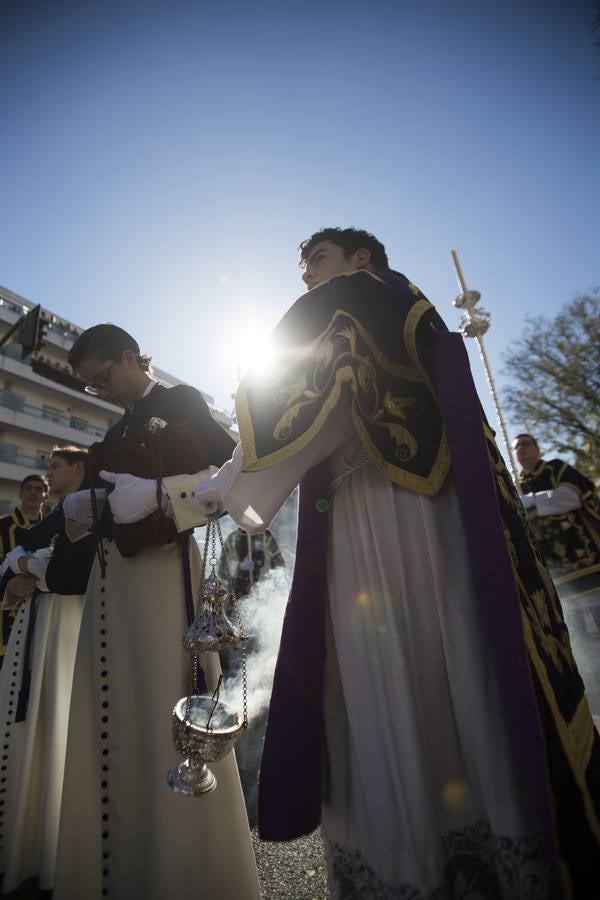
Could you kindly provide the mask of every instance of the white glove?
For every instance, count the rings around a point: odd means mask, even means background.
[[[130,474],[118,474],[102,470],[99,474],[102,479],[115,485],[115,489],[107,496],[115,524],[132,524],[145,518],[158,509],[157,494],[157,485],[155,480],[137,477]],[[166,510],[168,506],[168,500],[163,493],[163,500],[162,507]]]
[[[29,574],[33,576],[36,580],[36,586],[39,591],[48,593],[49,591],[45,578],[46,571],[50,562],[52,552],[50,548],[46,548],[42,551],[36,552],[33,556],[28,559],[28,568]]]
[[[244,559],[240,564],[240,570],[245,572],[252,571],[254,567],[254,563],[252,559]]]
[[[526,494],[521,496],[521,501],[525,509],[529,509],[536,506],[536,502],[534,494]]]
[[[0,574],[3,574],[10,569],[14,574],[19,575],[24,574],[23,570],[19,567],[18,563],[19,559],[28,557],[27,553],[21,546],[17,546],[7,554],[0,570]]]
[[[93,522],[93,518],[91,500],[91,494],[90,490],[83,490],[68,494],[63,501],[63,511],[65,518],[79,524],[91,526]],[[104,489],[95,489],[97,504],[98,515],[101,515],[105,504],[106,492]]]
[[[198,484],[194,490],[194,498],[201,514],[207,518],[211,516],[224,511],[220,492],[214,475]]]

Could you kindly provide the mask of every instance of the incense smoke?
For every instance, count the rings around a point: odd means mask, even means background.
[[[247,693],[249,726],[246,732],[239,740],[235,748],[250,824],[255,825],[258,776],[276,661],[280,642],[283,619],[292,580],[295,556],[294,552],[297,526],[297,490],[285,503],[270,527],[278,543],[285,561],[285,566],[270,570],[255,583],[248,597],[241,597],[238,602],[242,625],[249,638],[247,645]],[[241,714],[243,707],[243,691],[241,665],[241,654],[237,651],[231,651],[228,658],[231,675],[224,678],[219,696]],[[223,538],[236,526],[230,519],[221,519]],[[203,550],[201,535],[196,531],[198,542]]]

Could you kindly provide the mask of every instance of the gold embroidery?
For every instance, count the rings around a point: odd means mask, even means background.
[[[506,493],[510,495],[508,506],[514,510],[523,526],[529,547],[533,555],[535,576],[531,581],[540,586],[529,593],[522,579],[516,551],[509,530],[505,528],[505,537],[511,560],[515,581],[521,602],[521,619],[525,644],[530,662],[535,672],[555,726],[568,764],[582,799],[586,817],[590,828],[596,839],[600,844],[600,823],[587,785],[586,774],[594,743],[594,727],[586,697],[582,696],[569,721],[565,718],[549,677],[547,664],[553,666],[562,677],[577,677],[576,665],[554,586],[532,536],[525,513],[495,443],[493,433],[486,426],[486,437],[499,497],[506,503]]]
[[[240,386],[236,401],[237,416],[244,449],[244,462],[246,471],[263,469],[292,456],[308,444],[318,432],[337,403],[343,383],[349,383],[352,391],[352,417],[358,434],[375,462],[391,480],[408,488],[429,495],[437,493],[443,483],[450,464],[446,438],[442,431],[430,473],[425,476],[404,470],[402,465],[415,458],[419,451],[417,438],[407,425],[409,411],[418,416],[425,408],[423,400],[415,395],[399,396],[387,390],[382,400],[379,390],[376,365],[396,379],[424,387],[427,379],[417,366],[392,363],[375,345],[371,336],[353,316],[341,309],[337,309],[327,327],[293,362],[295,366],[312,357],[315,363],[289,384],[281,383],[281,376],[286,370],[285,363],[276,376],[269,379],[273,385],[272,399],[284,410],[273,427],[272,438],[287,444],[279,450],[273,449],[257,459],[255,440],[248,408],[247,389],[249,382],[245,378]],[[385,458],[368,431],[368,427],[383,428],[394,443],[396,464]],[[415,331],[422,315],[433,307],[423,299],[417,303],[418,311],[409,310],[410,324],[406,333],[412,335],[410,355],[417,359]],[[290,441],[295,423],[304,408],[316,403],[318,410],[308,426]],[[405,424],[389,422],[391,415]]]

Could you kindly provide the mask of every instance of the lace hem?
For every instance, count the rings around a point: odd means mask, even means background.
[[[487,823],[479,822],[462,829],[450,832],[442,836],[443,864],[442,883],[432,892],[423,893],[419,886],[407,883],[393,884],[380,879],[358,850],[329,842],[330,889],[335,900],[467,900],[549,900],[548,876],[541,837],[537,835],[527,837],[495,835]]]

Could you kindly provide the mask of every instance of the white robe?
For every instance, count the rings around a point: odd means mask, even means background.
[[[331,887],[334,897],[420,898],[458,896],[471,887],[473,897],[538,900],[547,896],[540,834],[525,804],[518,758],[509,744],[495,671],[470,576],[467,544],[451,474],[437,496],[428,498],[395,485],[371,463],[360,465],[365,453],[354,433],[347,405],[342,400],[320,433],[297,456],[259,472],[244,473],[241,446],[211,481],[225,508],[244,528],[262,530],[306,471],[327,457],[331,457],[331,479],[341,481],[331,496],[328,547],[328,608],[325,686],[326,778],[322,801],[322,822],[330,852]],[[175,516],[183,522],[186,510],[174,500]]]
[[[3,797],[1,868],[4,874],[3,893],[14,891],[24,880],[37,876],[41,887],[47,890],[53,886],[65,758],[67,728],[75,657],[83,607],[83,596],[40,593],[35,600],[37,610],[31,654],[31,683],[26,720],[15,724],[15,711],[23,672],[25,639],[31,612],[32,598],[27,598],[21,606],[12,629],[0,678],[0,723],[4,740],[2,781]]]
[[[178,544],[150,548],[126,560],[112,543],[104,542],[108,570],[104,581],[96,559],[89,582],[77,656],[69,726],[65,780],[54,894],[54,900],[97,900],[105,895],[116,900],[176,900],[254,900],[259,897],[258,881],[247,818],[234,755],[210,766],[219,783],[214,793],[193,799],[173,793],[167,783],[167,771],[181,762],[171,739],[171,711],[178,700],[189,692],[189,659],[181,641],[186,629],[181,558]],[[205,654],[203,663],[209,688],[216,686],[218,654]],[[199,585],[200,560],[195,541],[190,541],[193,586]]]

